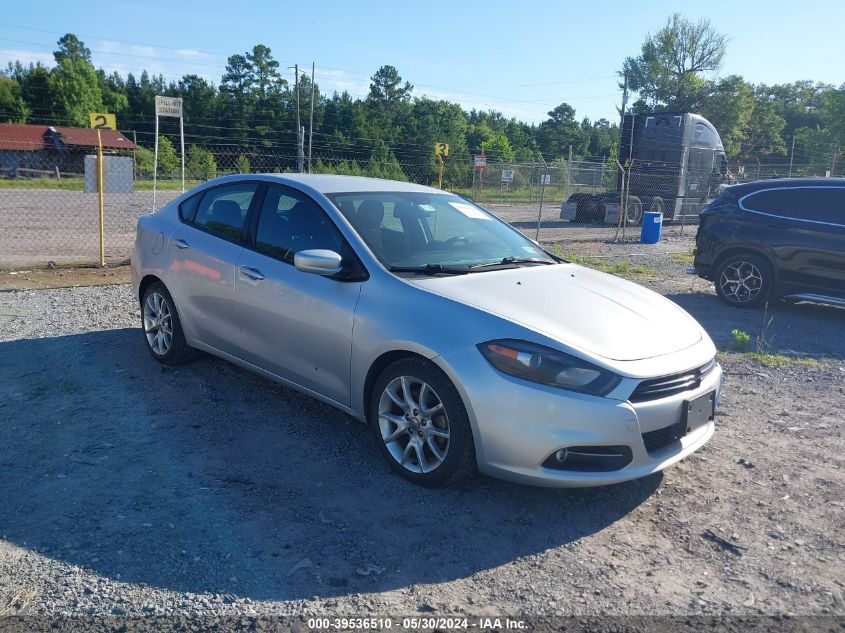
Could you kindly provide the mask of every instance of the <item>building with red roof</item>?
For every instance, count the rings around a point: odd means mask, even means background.
[[[38,172],[55,172],[79,174],[84,173],[84,155],[94,153],[98,145],[97,129],[70,127],[0,123],[0,177],[13,177],[39,175]],[[136,149],[136,144],[117,130],[100,130],[103,148],[110,153],[124,153]]]

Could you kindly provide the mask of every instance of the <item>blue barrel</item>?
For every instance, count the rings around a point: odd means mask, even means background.
[[[654,244],[659,242],[661,238],[663,214],[659,212],[644,212],[642,217],[641,236],[641,243],[648,244]]]

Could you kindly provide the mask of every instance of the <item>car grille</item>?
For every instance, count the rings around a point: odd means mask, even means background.
[[[649,453],[656,451],[669,445],[680,439],[683,435],[684,427],[680,424],[673,424],[673,425],[652,431],[648,432],[642,434],[643,441],[646,449]]]
[[[698,388],[702,380],[716,365],[715,358],[706,364],[693,370],[643,381],[636,388],[630,398],[630,402],[644,402],[667,397],[680,393]]]

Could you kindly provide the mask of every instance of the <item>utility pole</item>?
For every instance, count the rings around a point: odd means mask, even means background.
[[[299,75],[298,70],[298,64],[294,65],[295,75],[296,110],[297,149],[297,158],[298,172],[303,173],[303,166],[304,158],[302,150],[302,138],[300,118],[300,103],[298,85],[298,79]]]
[[[795,135],[793,134],[792,142],[791,147],[789,163],[788,177],[791,177],[792,173],[793,163],[794,152],[795,142]]]
[[[308,173],[311,173],[312,169],[312,150],[313,128],[314,109],[315,89],[314,78],[315,80],[315,64],[312,60],[311,90],[310,113],[309,133],[308,150]]]
[[[617,154],[617,158],[621,158],[619,155],[619,150],[621,150],[621,147],[623,136],[622,128],[624,127],[624,120],[628,98],[627,71],[625,71],[624,74],[623,91],[621,112],[620,131],[619,141]]]
[[[839,146],[835,146],[833,153],[831,168],[831,169],[830,173],[831,177],[835,177],[835,172],[837,159],[837,155],[839,150]]]

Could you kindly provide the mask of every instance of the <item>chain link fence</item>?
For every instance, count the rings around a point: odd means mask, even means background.
[[[483,169],[474,168],[470,154],[445,159],[443,188],[472,199],[534,239],[546,244],[577,241],[638,241],[643,213],[654,210],[664,213],[664,235],[692,234],[699,211],[726,179],[709,171],[657,170],[635,165],[628,169],[606,158],[563,158],[550,162],[488,162]],[[95,147],[66,147],[62,149],[6,149],[0,137],[0,269],[94,263],[99,259],[99,212]],[[182,193],[182,167],[177,153],[160,154],[154,200],[152,151],[144,146],[131,150],[105,150],[103,169],[105,261],[110,264],[126,262],[131,255],[137,218],[166,204]],[[396,179],[437,186],[439,164],[430,152],[397,152],[380,156],[372,148],[318,147],[306,165],[315,173],[330,173]],[[237,173],[285,173],[296,171],[296,157],[290,147],[252,146],[229,143],[187,144],[183,185],[186,190],[215,177]],[[783,176],[781,166],[743,166],[739,178]]]

